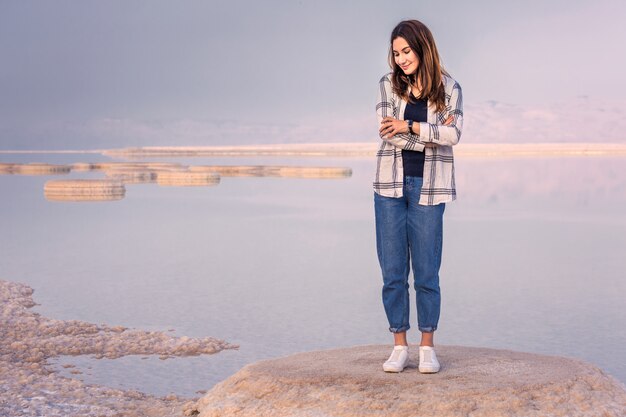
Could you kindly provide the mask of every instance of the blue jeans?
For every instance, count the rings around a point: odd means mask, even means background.
[[[391,333],[403,332],[409,329],[409,290],[408,277],[411,264],[413,270],[419,331],[431,332],[437,329],[440,312],[440,303],[439,270],[441,263],[444,203],[430,206],[418,204],[423,179],[419,177],[404,177],[403,197],[397,198],[387,197],[374,193],[376,228],[377,252],[383,278],[382,298]]]

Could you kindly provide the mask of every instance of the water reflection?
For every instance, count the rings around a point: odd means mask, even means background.
[[[361,344],[390,343],[380,300],[380,272],[376,256],[371,183],[376,167],[374,159],[267,159],[263,158],[180,160],[182,169],[232,162],[231,172],[264,172],[242,167],[322,165],[352,166],[351,178],[343,181],[228,178],[209,190],[148,186],[126,186],[132,196],[114,205],[53,204],[33,198],[43,185],[42,177],[0,177],[4,197],[0,225],[3,235],[2,277],[24,281],[40,293],[40,311],[49,317],[119,324],[136,328],[160,330],[171,329],[189,336],[212,335],[241,345],[242,349],[214,356],[172,361],[147,361],[135,356],[106,361],[80,356],[63,358],[63,363],[84,371],[85,382],[127,387],[161,395],[173,392],[190,396],[227,378],[247,363],[297,352]],[[623,348],[626,337],[623,305],[626,235],[626,165],[623,157],[515,158],[455,158],[458,200],[446,208],[445,256],[441,276],[444,305],[438,343],[483,346],[578,357],[595,363],[626,382]],[[124,168],[123,164],[97,165],[93,173],[70,172],[75,177],[99,176]],[[40,162],[69,163],[50,156]],[[599,343],[580,342],[581,333]],[[82,156],[70,162],[86,162]]]

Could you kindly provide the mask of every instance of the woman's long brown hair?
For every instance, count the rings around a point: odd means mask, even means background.
[[[393,71],[391,79],[393,91],[407,101],[411,100],[408,89],[410,83],[415,83],[417,77],[422,87],[419,98],[428,100],[434,105],[437,112],[443,111],[445,107],[445,91],[441,74],[449,75],[441,65],[438,51],[431,31],[422,23],[416,20],[407,20],[399,23],[392,32],[390,42],[391,46],[396,38],[400,37],[404,38],[419,60],[416,73],[410,76],[405,75],[403,70],[395,63],[392,45],[389,49],[389,63]]]

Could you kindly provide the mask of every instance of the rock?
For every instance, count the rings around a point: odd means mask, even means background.
[[[441,366],[438,374],[422,374],[417,370],[418,345],[411,345],[409,367],[399,374],[385,373],[381,368],[390,353],[390,345],[371,345],[295,354],[282,358],[261,361],[247,366],[216,386],[197,402],[187,404],[184,414],[202,417],[227,416],[270,416],[311,417],[315,416],[358,417],[366,416],[405,417],[431,416],[448,417],[499,417],[512,416],[537,417],[580,416],[617,417],[626,415],[626,389],[624,385],[595,366],[577,359],[487,348],[437,345],[436,350]]]

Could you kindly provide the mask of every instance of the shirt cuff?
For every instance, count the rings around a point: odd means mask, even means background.
[[[418,142],[417,142],[414,147],[413,150],[415,151],[419,151],[423,152],[425,148],[425,147],[422,143]],[[413,135],[416,136],[418,135]]]
[[[422,142],[432,142],[429,137],[430,130],[430,126],[429,123],[425,122],[421,122],[419,123],[420,129],[419,140]]]

